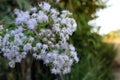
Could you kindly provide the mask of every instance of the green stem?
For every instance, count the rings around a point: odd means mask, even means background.
[[[61,72],[60,76],[60,80],[64,80],[63,74]]]

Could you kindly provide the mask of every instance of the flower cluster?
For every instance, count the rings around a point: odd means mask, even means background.
[[[75,20],[71,17],[72,13],[71,14],[68,10],[64,10],[60,12],[58,11],[54,8],[52,8],[50,4],[46,2],[43,2],[39,4],[38,7],[32,7],[30,10],[24,11],[17,9],[15,9],[15,15],[17,16],[15,20],[15,27],[9,29],[5,29],[1,26],[0,25],[0,30],[4,29],[4,35],[1,35],[0,38],[0,45],[1,51],[2,51],[4,56],[8,59],[10,68],[11,67],[14,67],[16,62],[21,62],[21,60],[27,58],[28,53],[29,54],[32,55],[35,59],[42,60],[43,60],[44,64],[45,64],[51,68],[51,73],[56,74],[66,74],[70,72],[71,71],[71,67],[74,62],[78,62],[79,60],[77,56],[77,53],[74,46],[68,42],[69,38],[73,33],[76,29],[77,25]]]

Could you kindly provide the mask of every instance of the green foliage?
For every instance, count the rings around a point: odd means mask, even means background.
[[[111,73],[111,68],[110,66],[115,54],[113,54],[114,52],[113,48],[112,47],[112,46],[104,44],[106,43],[101,42],[100,36],[96,34],[92,34],[92,33],[90,34],[82,34],[80,38],[76,38],[76,35],[73,36],[75,46],[77,47],[77,50],[79,54],[80,60],[79,64],[77,64],[74,68],[73,66],[73,70],[71,74],[71,80],[75,79],[76,80],[113,80],[112,71]]]
[[[28,0],[0,0],[0,23],[3,22],[8,22],[8,23],[13,21],[14,17],[13,12],[15,8],[24,9],[26,9],[30,8],[31,5],[30,4]]]
[[[110,65],[115,55],[114,53],[115,53],[112,46],[113,45],[109,45],[102,42],[102,40],[101,36],[96,33],[92,33],[91,30],[92,30],[92,26],[88,25],[88,21],[93,19],[97,17],[94,14],[98,9],[106,7],[105,6],[105,4],[99,0],[93,1],[95,0],[78,0],[74,1],[70,0],[65,0],[63,5],[64,7],[62,8],[66,8],[72,11],[76,20],[78,24],[78,26],[77,30],[72,37],[72,41],[76,47],[78,52],[78,55],[80,59],[80,62],[74,66],[73,67],[71,74],[68,75],[65,80],[113,80],[113,78]],[[97,3],[99,4],[96,4]]]
[[[115,56],[115,51],[113,50],[113,46],[111,45],[106,44],[102,42],[102,38],[99,34],[95,33],[92,33],[91,31],[93,27],[89,25],[88,26],[88,21],[93,19],[97,17],[94,14],[97,10],[105,7],[105,4],[99,0],[83,0],[75,0],[77,1],[68,0],[65,5],[65,7],[66,7],[72,11],[75,16],[76,20],[78,23],[78,28],[77,30],[72,37],[72,38],[74,45],[77,49],[80,60],[79,64],[78,64],[74,66],[73,65],[73,69],[69,77],[71,78],[65,80],[113,80],[113,77],[110,65]],[[97,3],[99,4],[96,4]],[[92,16],[93,15],[95,16]]]

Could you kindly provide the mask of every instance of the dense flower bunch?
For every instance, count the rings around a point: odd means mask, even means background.
[[[46,2],[43,2],[39,4],[38,7],[33,7],[29,10],[28,11],[24,11],[16,9],[15,10],[16,19],[15,20],[15,26],[12,28],[4,29],[4,27],[0,26],[0,31],[4,32],[4,36],[1,32],[2,35],[0,37],[0,47],[3,54],[8,60],[9,61],[9,65],[10,67],[14,67],[16,62],[21,62],[21,60],[27,58],[28,53],[29,54],[31,55],[36,59],[41,60],[48,66],[50,66],[51,72],[51,73],[56,74],[66,74],[70,72],[71,71],[71,67],[74,62],[78,62],[79,60],[77,56],[77,53],[74,46],[68,42],[69,38],[69,36],[71,36],[76,29],[77,25],[75,20],[73,19],[75,18],[71,18],[72,12],[71,14],[68,10],[64,10],[60,12],[58,11],[54,8],[52,8],[50,4]]]

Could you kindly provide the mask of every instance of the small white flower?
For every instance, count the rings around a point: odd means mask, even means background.
[[[21,54],[22,58],[26,58],[27,52],[22,52]]]
[[[75,47],[71,44],[70,46],[69,44],[69,47],[71,51],[75,51]]]
[[[13,61],[11,61],[8,63],[11,68],[14,68],[15,66],[15,62]]]
[[[20,63],[22,59],[22,57],[23,56],[20,55],[16,56],[16,57],[15,61]]]
[[[40,48],[42,45],[41,43],[36,43],[36,48]]]
[[[35,7],[33,7],[29,10],[32,12],[36,12],[37,10],[37,8]]]
[[[40,60],[42,58],[41,55],[37,55],[36,59]]]
[[[32,49],[32,47],[30,43],[28,43],[24,45],[23,49],[24,51],[28,51]]]
[[[77,64],[79,62],[79,58],[77,56],[74,58]]]
[[[30,16],[33,18],[37,18],[38,14],[36,13],[34,13]]]
[[[28,20],[30,17],[29,12],[25,11],[27,12],[20,11],[18,12],[16,13],[18,13],[17,16],[16,21],[15,19],[15,24],[18,25],[25,23],[27,20],[28,22]]]
[[[60,0],[56,0],[56,3],[60,2]]]
[[[18,15],[20,12],[20,10],[18,9],[14,9],[14,14]]]
[[[51,73],[56,74],[60,74],[62,72],[60,70],[56,68],[52,68],[51,71]]]
[[[34,37],[30,37],[29,40],[31,42],[35,41],[34,40]]]
[[[30,19],[27,21],[26,22],[28,28],[33,30],[33,28],[34,30],[37,25],[37,23],[36,19]]]
[[[53,9],[50,9],[51,14],[55,15],[59,15],[59,13],[56,9],[52,8]]]
[[[38,49],[37,47],[33,47],[33,51],[35,52],[39,50]]]
[[[66,74],[71,72],[71,68],[69,67],[68,67],[63,70],[63,74]]]
[[[53,43],[50,41],[48,41],[48,45],[52,45]]]
[[[43,2],[39,4],[39,7],[41,7],[43,11],[49,11],[51,6],[50,4],[46,2]]]
[[[60,24],[53,24],[53,25],[52,29],[57,32],[60,32],[61,28],[60,30]]]
[[[37,22],[48,22],[48,17],[43,11],[39,11],[37,17]]]
[[[41,51],[41,55],[46,53],[45,49],[43,48]]]
[[[72,66],[73,62],[73,59],[70,59],[68,63],[68,66]]]
[[[0,25],[0,30],[4,29],[3,28],[3,25]]]
[[[43,37],[43,41],[46,42],[49,40],[45,37],[44,39]]]
[[[67,15],[71,15],[73,14],[69,12],[71,11],[65,10],[63,10],[62,13],[61,17],[66,17]]]
[[[33,53],[33,57],[36,58],[37,58],[38,55],[35,53]]]
[[[48,45],[44,44],[43,45],[43,49],[48,49]]]

